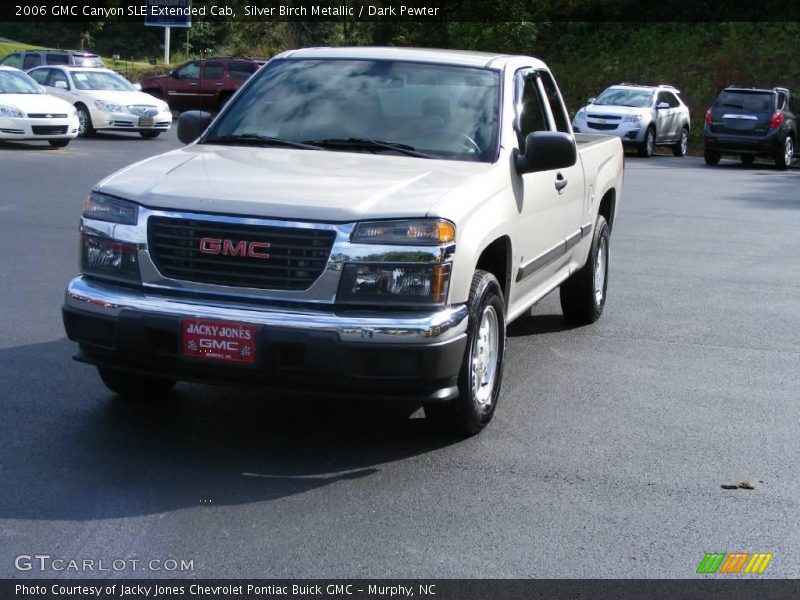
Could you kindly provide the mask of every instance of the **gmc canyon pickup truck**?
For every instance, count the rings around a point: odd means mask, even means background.
[[[558,286],[565,320],[588,325],[600,317],[606,301],[610,239],[622,185],[624,154],[619,138],[574,134],[558,88],[546,65],[533,57],[400,48],[328,48],[291,51],[278,55],[243,86],[216,118],[198,110],[181,115],[178,130],[185,147],[132,165],[99,182],[86,200],[80,224],[81,274],[67,285],[63,315],[67,336],[79,344],[77,360],[96,365],[103,382],[120,396],[153,396],[168,390],[179,380],[245,383],[335,395],[414,399],[424,405],[426,417],[466,435],[477,433],[491,420],[499,399],[508,323],[526,314],[532,305]]]

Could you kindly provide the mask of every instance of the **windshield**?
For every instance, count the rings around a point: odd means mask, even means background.
[[[8,71],[0,70],[0,93],[7,94],[39,94],[43,93],[35,81],[25,74],[20,72]]]
[[[609,88],[602,93],[594,102],[595,105],[616,106],[621,106],[641,108],[645,108],[651,106],[653,95],[653,91],[613,88]]]
[[[492,161],[496,152],[499,93],[499,72],[484,69],[399,62],[395,61],[292,59],[273,62],[244,90],[203,139],[207,143],[237,136],[258,136],[286,141],[319,145],[327,150],[374,152],[395,152],[385,144],[402,144],[405,150],[440,158],[476,161]],[[330,143],[359,140],[361,144]],[[380,141],[385,145],[367,144],[363,141]]]
[[[136,91],[135,87],[121,76],[113,72],[91,71],[76,71],[72,70],[72,77],[76,88],[82,90],[124,91]]]
[[[723,107],[749,111],[762,111],[771,112],[774,108],[773,94],[769,92],[731,91],[722,91],[714,103]]]

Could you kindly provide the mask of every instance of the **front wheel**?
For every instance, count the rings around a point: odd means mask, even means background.
[[[136,374],[106,367],[96,367],[103,383],[113,392],[124,398],[139,399],[151,399],[161,397],[168,393],[176,384],[176,380]]]
[[[67,139],[58,139],[54,140],[49,140],[49,144],[53,147],[60,148],[68,146],[71,140]]]
[[[584,266],[573,274],[560,286],[560,300],[564,317],[568,322],[583,325],[592,323],[600,317],[603,311],[606,297],[608,278],[610,233],[607,222],[603,216],[599,215],[596,222],[593,239],[588,258]]]
[[[689,132],[687,128],[683,128],[679,139],[677,143],[672,147],[673,155],[676,157],[685,157],[688,151],[688,146]]]
[[[140,132],[139,132],[141,137],[145,139],[153,139],[157,138],[160,134],[162,132],[158,131],[142,131]]]
[[[95,131],[93,127],[89,110],[84,105],[80,105],[76,107],[77,109],[79,124],[78,133],[79,137],[90,137],[94,135]]]
[[[794,154],[793,140],[791,137],[787,136],[782,146],[782,149],[775,155],[775,165],[777,169],[784,170],[789,168],[793,162]]]
[[[478,269],[473,276],[468,303],[469,313],[469,323],[467,347],[459,376],[458,385],[460,393],[458,399],[448,402],[437,402],[426,404],[425,409],[426,417],[436,424],[462,436],[471,436],[481,431],[493,417],[499,395],[502,377],[506,336],[505,317],[505,306],[501,288],[493,274]]]
[[[717,165],[720,161],[721,157],[720,153],[714,150],[704,149],[704,157],[705,163],[712,166]]]
[[[647,158],[651,157],[654,151],[655,147],[656,138],[655,134],[655,130],[650,126],[646,131],[644,139],[642,143],[639,148],[638,152],[639,156]]]
[[[740,160],[742,164],[748,166],[753,165],[755,159],[755,155],[744,154],[740,156]]]

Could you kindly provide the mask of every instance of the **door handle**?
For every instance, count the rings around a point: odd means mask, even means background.
[[[225,83],[221,82],[216,82],[215,85],[217,86],[221,86]]]
[[[555,188],[559,194],[562,194],[564,189],[568,183],[567,179],[560,173],[558,173],[556,179],[555,184]]]
[[[192,86],[196,86],[199,84],[196,82],[189,82],[189,85]]]

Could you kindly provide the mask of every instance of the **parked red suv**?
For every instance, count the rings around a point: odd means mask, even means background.
[[[156,76],[143,78],[140,82],[143,91],[166,101],[171,109],[182,110],[199,109],[218,110],[242,84],[266,62],[265,60],[235,57],[214,57],[185,63],[167,75]]]

